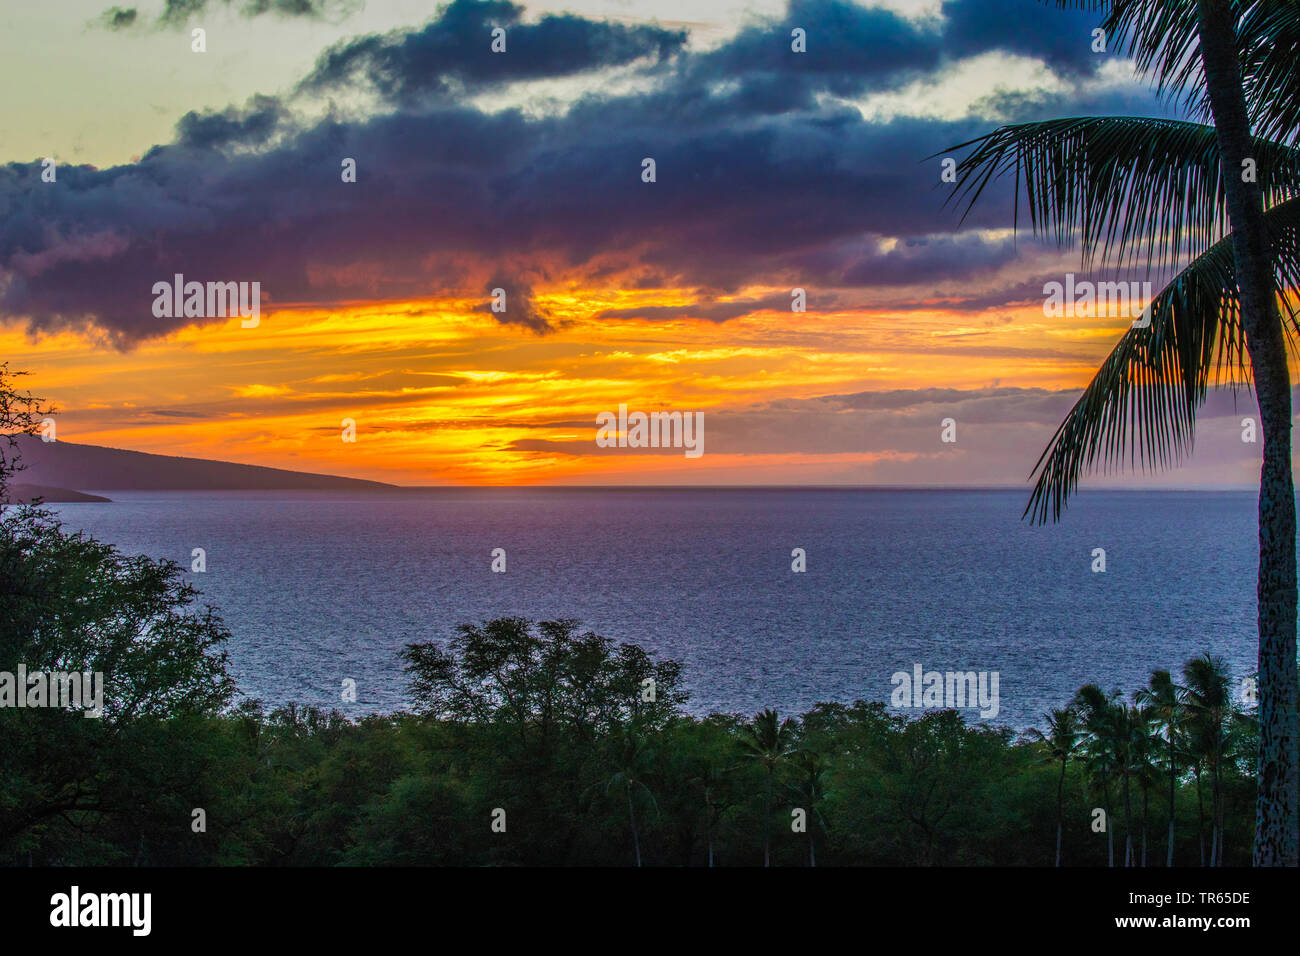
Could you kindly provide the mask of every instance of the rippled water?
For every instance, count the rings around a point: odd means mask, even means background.
[[[892,673],[924,669],[999,672],[1000,723],[1025,726],[1087,681],[1131,691],[1156,667],[1174,668],[1204,650],[1225,656],[1238,677],[1254,670],[1255,495],[1247,492],[1094,492],[1081,495],[1060,526],[1034,527],[1019,520],[1026,496],[1021,491],[449,489],[416,494],[286,493],[108,493],[114,503],[54,505],[68,523],[131,552],[174,559],[189,569],[191,548],[206,549],[207,572],[190,575],[232,629],[231,667],[242,691],[272,704],[298,700],[357,713],[400,709],[406,698],[397,653],[405,643],[450,636],[456,623],[509,614],[537,618],[576,617],[601,634],[683,660],[693,711],[802,711],[818,700],[890,699]],[[340,703],[340,681],[357,680],[358,703]],[[507,573],[490,572],[490,551],[507,549]],[[807,551],[807,572],[791,572],[793,548]],[[1105,548],[1107,571],[1093,574],[1093,548]]]

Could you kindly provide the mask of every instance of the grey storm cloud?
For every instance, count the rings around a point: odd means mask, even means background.
[[[142,17],[138,8],[110,7],[101,15],[100,22],[110,29],[119,30],[146,24],[161,28],[182,26],[211,9],[235,9],[240,15],[251,18],[269,14],[287,18],[322,19],[336,21],[343,19],[362,8],[364,0],[166,0],[156,19],[148,20]]]
[[[1084,76],[1096,72],[1106,58],[1091,51],[1091,30],[1101,18],[1096,12],[1056,10],[1036,0],[1006,0],[992,5],[988,0],[944,0],[938,24],[910,19],[884,8],[859,6],[842,0],[791,0],[786,15],[777,22],[748,27],[726,46],[696,59],[697,68],[731,75],[766,74],[813,82],[819,88],[846,95],[890,88],[968,56],[994,51],[1043,57],[1049,67],[1065,75]],[[806,53],[790,56],[791,34],[796,29],[805,30]]]
[[[204,113],[189,112],[178,121],[176,129],[176,141],[178,145],[199,148],[224,147],[265,142],[292,117],[290,111],[278,97],[260,95],[252,98],[244,108],[230,107],[223,110]]]
[[[1102,17],[1099,12],[1085,10],[1067,11],[1040,0],[1012,0],[991,4],[986,0],[945,0],[940,9],[947,26],[944,31],[946,52],[955,56],[975,55],[991,49],[1042,59],[1048,67],[1063,75],[1081,76],[1095,72],[1110,54],[1094,52],[1092,31],[1097,28]]]
[[[568,75],[648,58],[657,62],[679,51],[687,39],[687,32],[650,25],[631,26],[590,20],[570,14],[546,15],[536,23],[522,23],[523,6],[506,0],[454,0],[422,29],[361,37],[338,44],[321,55],[315,68],[300,84],[300,90],[317,91],[366,83],[387,99],[408,104],[429,96],[444,96],[507,82]],[[497,27],[506,29],[504,54],[490,50],[490,32]]]
[[[126,345],[196,320],[152,316],[152,286],[181,272],[188,281],[258,281],[267,304],[482,294],[496,286],[520,290],[497,320],[543,332],[552,327],[526,291],[561,279],[610,280],[632,289],[665,286],[709,290],[720,298],[753,284],[807,288],[812,309],[822,286],[882,287],[976,276],[1007,263],[1013,251],[1004,240],[953,234],[959,217],[938,187],[938,163],[924,158],[993,128],[984,117],[950,121],[905,116],[869,123],[859,111],[818,97],[853,76],[887,84],[941,61],[954,42],[943,30],[835,0],[798,0],[770,37],[751,27],[715,51],[676,54],[660,66],[650,89],[622,94],[592,92],[562,112],[530,117],[517,110],[484,111],[445,98],[360,119],[302,120],[283,99],[259,95],[243,106],[182,116],[173,142],[153,147],[137,162],[116,167],[62,166],[54,183],[42,183],[40,161],[0,166],[0,315],[24,318],[36,329],[93,323]],[[431,24],[403,35],[360,39],[354,65],[330,73],[386,76],[392,91],[430,89],[454,75],[465,82],[497,83],[503,76],[409,57],[405,44],[437,43],[496,16],[518,17],[513,3],[456,1]],[[676,35],[562,17],[512,27],[510,53],[496,60],[517,64],[525,77],[564,67],[556,60],[526,58],[528,30],[547,29],[573,41],[570,72],[591,69],[597,37],[613,38],[618,57],[678,50]],[[1011,224],[1009,189],[997,183],[966,226],[1000,228]],[[789,23],[809,24],[809,61],[772,52],[789,48]],[[696,316],[722,322],[742,313],[734,303],[696,307]],[[842,44],[843,72],[814,52],[819,44]],[[1128,93],[1085,104],[1098,113],[1133,101]],[[657,182],[640,180],[644,157],[657,161]],[[356,160],[356,183],[340,179],[344,159]],[[891,252],[878,252],[880,236],[902,240]],[[891,62],[895,41],[911,52]]]
[[[907,238],[885,251],[873,251],[860,256],[843,274],[843,285],[907,286],[930,281],[939,275],[950,281],[990,272],[1015,261],[1022,251],[1013,238],[986,239],[973,233],[941,236],[919,236]]]

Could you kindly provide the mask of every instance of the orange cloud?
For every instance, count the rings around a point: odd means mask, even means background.
[[[527,447],[527,442],[594,442],[595,415],[624,403],[639,409],[711,410],[764,402],[887,389],[1081,386],[1122,331],[1122,319],[1047,321],[1038,308],[984,313],[847,311],[795,313],[766,310],[721,322],[687,319],[643,320],[635,310],[697,304],[686,290],[565,289],[535,292],[535,304],[554,320],[558,331],[544,337],[499,323],[468,299],[342,304],[333,309],[285,307],[265,313],[256,329],[243,329],[238,321],[187,329],[124,353],[108,351],[90,334],[61,333],[30,342],[16,328],[0,334],[13,367],[33,370],[32,387],[61,406],[60,437],[72,441],[341,474],[412,484],[461,483],[475,484],[711,481],[835,465],[830,456],[712,456],[694,461],[675,456],[559,454]],[[340,437],[343,418],[356,420],[357,442],[345,444]],[[753,289],[735,298],[758,299],[788,290]],[[596,318],[615,309],[619,318]]]

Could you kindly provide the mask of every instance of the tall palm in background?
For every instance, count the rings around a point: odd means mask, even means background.
[[[1137,703],[1146,709],[1156,734],[1161,738],[1165,749],[1164,757],[1168,774],[1168,796],[1169,806],[1166,866],[1173,867],[1175,829],[1176,785],[1178,777],[1179,753],[1183,711],[1182,701],[1183,689],[1175,684],[1168,670],[1154,670],[1151,675],[1147,686],[1136,693]]]
[[[1154,719],[1149,709],[1141,706],[1129,707],[1131,740],[1130,749],[1133,778],[1141,793],[1142,803],[1140,833],[1140,866],[1147,866],[1150,798],[1151,792],[1160,786],[1161,777],[1157,762],[1157,742]]]
[[[1057,821],[1055,866],[1060,868],[1064,814],[1064,786],[1067,764],[1081,745],[1083,730],[1075,710],[1068,707],[1054,710],[1045,716],[1048,726],[1047,734],[1033,729],[1029,736],[1045,746],[1051,761],[1060,763],[1057,794]]]
[[[1137,742],[1143,731],[1138,709],[1121,701],[1114,703],[1109,719],[1112,737],[1111,744],[1115,757],[1115,768],[1120,780],[1123,803],[1125,832],[1124,867],[1134,866],[1136,861],[1136,849],[1133,838],[1133,815],[1132,790],[1140,771],[1139,755]]]
[[[690,781],[697,787],[702,795],[704,804],[704,820],[707,857],[707,866],[712,868],[715,862],[714,845],[714,835],[723,811],[729,804],[727,791],[730,780],[730,768],[707,761],[700,765]]]
[[[1110,783],[1117,773],[1121,758],[1117,714],[1123,703],[1117,702],[1118,694],[1108,695],[1095,685],[1089,684],[1080,688],[1071,706],[1079,715],[1084,732],[1083,750],[1090,773],[1100,780],[1106,828],[1108,866],[1114,867],[1114,840]]]
[[[647,737],[643,736],[639,727],[634,726],[626,728],[616,724],[617,729],[611,736],[610,745],[617,769],[605,779],[605,794],[609,795],[621,789],[626,801],[634,852],[635,865],[639,868],[642,864],[640,838],[635,805],[635,795],[640,792],[653,808],[658,809],[652,792],[644,781],[644,769],[653,762],[654,755],[649,746]]]
[[[796,774],[795,781],[790,784],[790,789],[803,806],[806,814],[806,831],[808,840],[809,866],[816,867],[815,840],[816,822],[820,821],[824,826],[825,822],[819,806],[826,794],[827,765],[822,755],[802,746],[792,755]]]
[[[1257,865],[1300,865],[1300,778],[1297,774],[1296,511],[1291,459],[1291,397],[1287,345],[1300,330],[1292,303],[1300,280],[1300,68],[1300,4],[1292,0],[1058,0],[1058,5],[1106,10],[1103,28],[1162,92],[1180,101],[1196,122],[1136,117],[1082,117],[1008,126],[954,149],[972,148],[960,165],[955,196],[973,206],[989,180],[1014,171],[1017,219],[1022,186],[1032,229],[1063,244],[1079,241],[1086,266],[1154,269],[1186,263],[1149,305],[1149,325],[1128,329],[1054,436],[1035,469],[1038,478],[1026,512],[1038,521],[1058,519],[1083,470],[1096,464],[1164,467],[1191,450],[1196,415],[1211,382],[1254,385],[1264,445],[1259,501],[1258,646],[1260,735],[1254,860]],[[1279,291],[1288,313],[1285,322],[1278,308]]]
[[[740,739],[746,755],[762,764],[766,771],[766,787],[764,805],[764,867],[770,866],[770,829],[774,779],[778,767],[785,763],[795,750],[795,740],[796,724],[788,718],[782,722],[775,710],[767,709],[756,715],[752,723],[747,726]]]
[[[1223,855],[1223,768],[1226,745],[1234,715],[1230,689],[1231,679],[1224,661],[1206,654],[1191,660],[1184,666],[1183,675],[1186,686],[1185,700],[1193,752],[1198,760],[1210,773],[1212,789],[1210,866],[1221,866]]]

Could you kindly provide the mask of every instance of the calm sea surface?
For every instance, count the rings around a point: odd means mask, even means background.
[[[130,552],[170,558],[189,568],[192,547],[206,549],[207,573],[187,575],[220,610],[233,634],[230,662],[241,691],[273,705],[297,700],[359,714],[405,707],[405,686],[397,654],[405,643],[447,638],[457,623],[504,615],[580,618],[589,629],[683,661],[694,712],[802,711],[817,701],[889,700],[892,673],[914,669],[996,671],[1000,677],[1000,712],[994,722],[1023,728],[1086,682],[1132,691],[1157,667],[1174,668],[1204,650],[1224,656],[1238,677],[1254,670],[1255,495],[1248,492],[1094,492],[1081,495],[1058,526],[1035,527],[1019,520],[1026,494],[1018,491],[452,489],[415,494],[104,492],[113,503],[56,505],[65,522]],[[357,680],[358,703],[340,702],[342,679]],[[492,549],[507,549],[507,573],[490,572]],[[794,547],[807,551],[807,572],[790,570]],[[1092,572],[1094,548],[1105,548],[1106,573]]]

